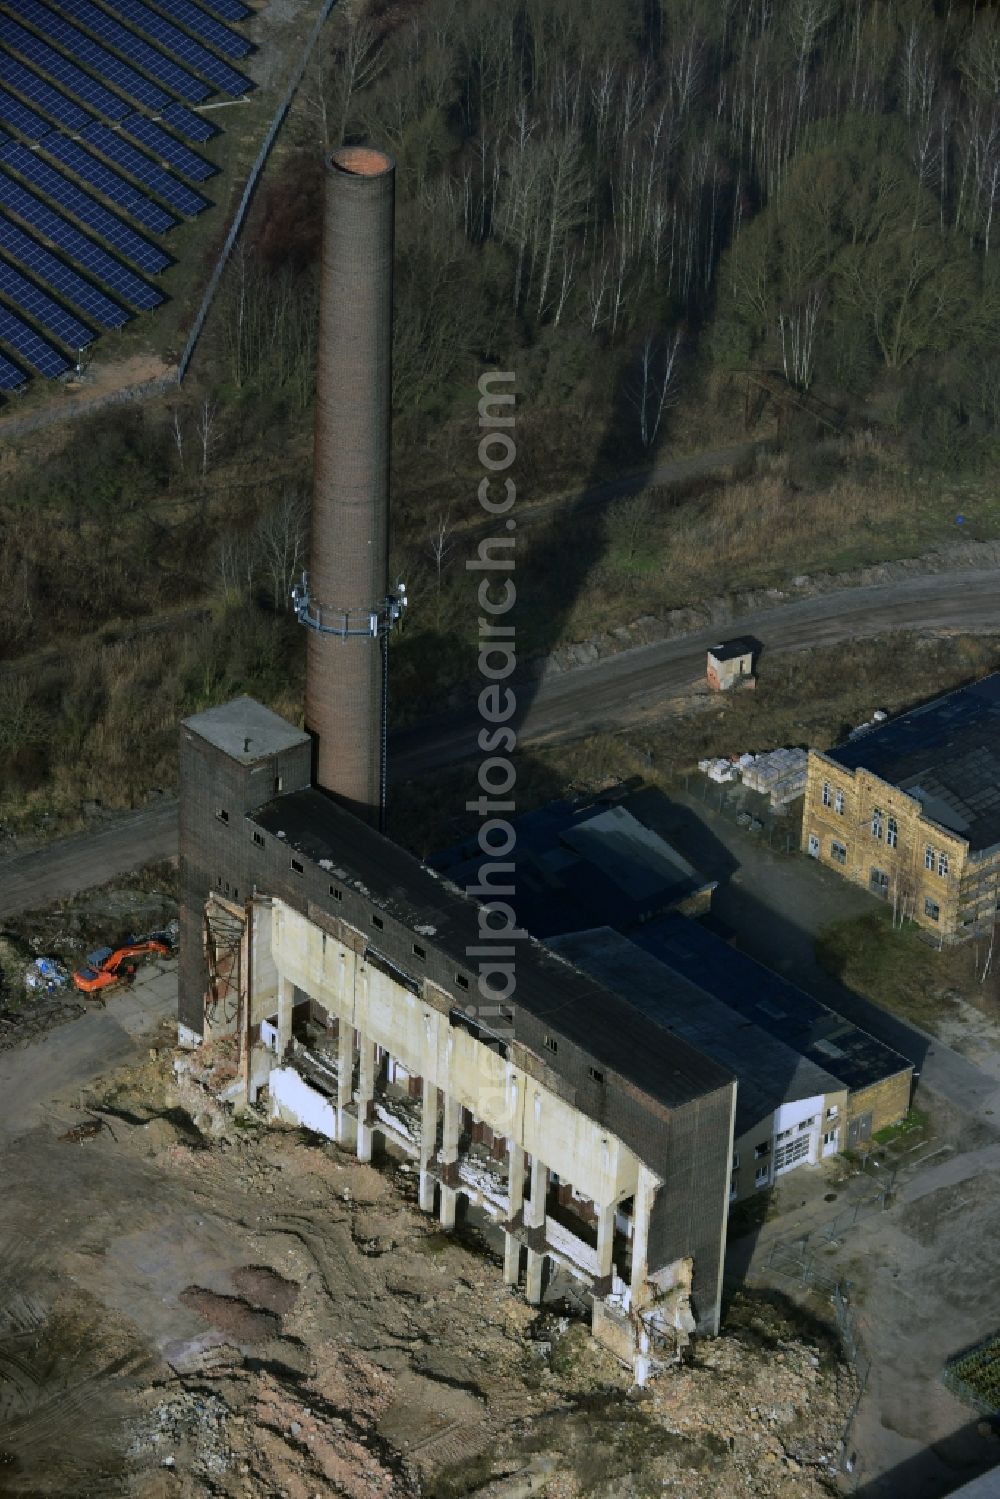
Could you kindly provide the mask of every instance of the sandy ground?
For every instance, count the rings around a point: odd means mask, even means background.
[[[629,1393],[629,1375],[556,1306],[537,1313],[504,1285],[499,1263],[474,1234],[449,1239],[416,1209],[414,1172],[390,1161],[377,1170],[299,1133],[235,1123],[190,1076],[177,1077],[165,1022],[174,1001],[173,972],[166,966],[143,974],[126,998],[0,1058],[2,1116],[0,1276],[0,1494],[20,1496],[258,1496],[262,1499],[480,1494],[489,1498],[678,1495],[807,1499],[827,1493],[852,1385],[822,1327],[789,1323],[778,1303],[737,1301],[726,1337],[698,1347],[691,1365],[665,1373],[641,1399]]]

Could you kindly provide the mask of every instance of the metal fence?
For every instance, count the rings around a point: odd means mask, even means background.
[[[179,371],[175,366],[162,376],[85,400],[59,406],[51,405],[23,417],[9,416],[0,419],[0,438],[5,439],[18,437],[63,421],[92,414],[116,405],[125,404],[168,392],[179,384]]]
[[[183,381],[213,302],[224,270],[241,229],[252,197],[277,135],[303,77],[316,41],[337,0],[324,0],[320,13],[311,31],[299,62],[288,84],[269,127],[249,175],[221,251],[214,267],[179,362],[177,376],[178,384]]]
[[[853,1426],[869,1380],[872,1364],[862,1342],[857,1315],[850,1303],[850,1282],[830,1277],[817,1268],[813,1251],[807,1238],[789,1242],[776,1241],[769,1249],[766,1268],[775,1273],[796,1281],[805,1289],[829,1301],[834,1314],[842,1347],[854,1371],[857,1383],[855,1394],[846,1416],[839,1446],[838,1465],[843,1473],[850,1474],[854,1471],[854,1459],[850,1449]]]
[[[675,784],[682,787],[692,800],[700,801],[708,808],[726,817],[776,851],[792,854],[798,850],[800,838],[801,805],[792,804],[786,812],[778,812],[771,808],[769,798],[766,794],[752,790],[740,782],[716,783],[701,773],[685,772],[677,778]]]

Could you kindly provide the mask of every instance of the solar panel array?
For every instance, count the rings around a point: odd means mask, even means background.
[[[133,115],[124,122],[123,129],[136,140],[150,149],[163,161],[191,180],[202,181],[214,174],[216,168],[178,141],[153,121],[143,116]]]
[[[207,206],[207,200],[179,181],[169,172],[138,149],[117,132],[101,124],[95,124],[83,132],[83,139],[104,157],[120,166],[134,178],[146,186],[162,200],[182,214],[194,216]]]
[[[114,329],[121,327],[129,320],[129,313],[94,287],[84,278],[64,264],[61,260],[0,214],[0,249],[15,259],[38,279],[57,292],[69,303],[79,308],[83,314],[100,327]]]
[[[52,131],[52,126],[34,111],[22,103],[5,89],[0,88],[0,118],[15,128],[30,141],[37,141]]]
[[[162,235],[209,204],[190,184],[205,182],[218,169],[185,141],[201,146],[218,132],[209,119],[196,110],[216,89],[238,99],[255,85],[230,64],[251,52],[251,45],[228,25],[252,14],[242,0],[13,0],[0,0],[0,391],[18,390],[34,372],[51,379],[69,370],[72,356],[92,343],[98,330],[119,328],[137,313],[155,308],[164,297],[148,280],[171,264],[168,255],[146,235]]]
[[[252,46],[247,40],[207,14],[197,5],[188,0],[169,0],[169,10],[173,19],[229,58],[238,59],[248,55]]]
[[[180,104],[170,104],[162,113],[163,120],[187,139],[200,143],[206,142],[217,133],[216,128],[204,115],[200,115]]]
[[[26,376],[22,372],[0,355],[0,390],[15,390],[23,386],[26,382]]]
[[[236,22],[243,20],[250,14],[249,8],[238,0],[205,0],[206,7],[225,20]]]
[[[65,372],[69,367],[68,361],[64,358],[26,323],[14,314],[0,306],[0,339],[18,354],[39,373],[48,378],[52,378]]]
[[[28,68],[0,50],[0,81],[13,89],[67,129],[78,130],[87,124],[90,117],[84,111]]]
[[[0,206],[9,208],[28,225],[38,231],[77,264],[137,308],[148,311],[163,301],[162,295],[110,254],[102,249],[59,214],[49,208],[38,197],[24,189],[0,170]]]
[[[60,7],[91,32],[138,66],[143,68],[165,86],[190,102],[200,103],[211,94],[210,88],[186,70],[117,21],[89,0],[56,0]],[[165,95],[156,108],[166,108],[170,101]]]
[[[233,97],[240,97],[252,90],[253,84],[249,80],[216,57],[212,52],[144,4],[142,0],[105,0],[107,7],[164,46],[223,92]]]
[[[4,262],[0,260],[0,291],[30,316],[49,333],[71,347],[84,348],[92,342],[94,335],[92,331],[45,293],[41,291],[25,277]]]
[[[44,146],[45,150],[112,201],[153,232],[164,233],[176,224],[175,218],[146,195],[135,188],[124,178],[74,141],[60,134],[54,134],[46,139]]]
[[[0,42],[5,42],[28,63],[32,64],[108,120],[121,120],[129,111],[128,104],[54,49],[17,23],[0,15]]]
[[[170,263],[169,258],[156,246],[130,228],[89,194],[44,161],[36,153],[17,144],[0,148],[0,163],[5,171],[10,169],[39,189],[51,200],[121,253],[127,256],[139,269],[151,274],[161,271]]]
[[[68,52],[79,62],[90,68],[140,105],[157,110],[169,104],[170,96],[138,72],[38,0],[6,0],[20,18],[48,40]]]

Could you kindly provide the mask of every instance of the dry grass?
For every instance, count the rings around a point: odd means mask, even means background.
[[[0,759],[0,827],[14,835],[43,830],[67,832],[83,824],[82,803],[95,800],[112,810],[142,803],[154,789],[176,786],[178,719],[246,691],[293,719],[300,717],[302,694],[300,637],[286,619],[265,615],[247,604],[220,610],[197,628],[110,645],[89,644],[31,684],[32,715],[20,746]],[[0,709],[17,688],[13,682],[0,682]]]
[[[988,935],[962,946],[933,952],[912,923],[901,929],[893,928],[890,909],[878,907],[870,914],[831,925],[821,932],[816,943],[816,955],[825,968],[846,986],[934,1035],[950,1024],[961,1023],[960,1000],[995,1025],[1000,1018],[1000,971],[991,967],[983,978],[989,942]]]
[[[794,745],[828,748],[879,707],[892,714],[1000,667],[1000,639],[973,637],[925,640],[899,635],[764,660],[756,692],[691,699],[690,710],[655,723],[584,737],[559,746],[521,749],[515,757],[518,773],[515,793],[518,811],[526,811],[555,797],[593,793],[629,778],[669,790],[680,777],[695,770],[698,759]],[[464,811],[465,801],[476,795],[476,766],[473,761],[444,775],[399,787],[390,806],[392,835],[422,856],[475,832],[477,819]]]

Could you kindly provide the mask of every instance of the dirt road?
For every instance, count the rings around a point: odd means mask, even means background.
[[[635,722],[704,677],[706,649],[721,637],[749,634],[760,640],[765,655],[831,646],[839,642],[905,630],[952,630],[973,633],[1000,633],[1000,591],[994,570],[970,571],[916,577],[888,585],[851,588],[799,600],[735,619],[722,626],[636,648],[521,689],[525,709],[520,724],[521,743],[560,742]],[[397,782],[455,763],[473,754],[480,721],[472,716],[409,729],[393,739],[392,775]]]
[[[916,577],[887,585],[850,588],[799,600],[730,621],[725,626],[643,646],[520,689],[523,712],[519,728],[522,744],[555,743],[641,721],[704,676],[705,650],[720,635],[751,634],[761,641],[765,655],[823,647],[847,640],[906,630],[947,630],[971,633],[1000,633],[1000,590],[993,570],[970,570]],[[177,853],[176,801],[163,801],[124,817],[100,832],[79,834],[29,854],[9,856],[0,863],[0,918],[46,903],[72,891],[97,885],[133,868]],[[391,773],[396,782],[421,776],[473,755],[480,721],[470,715],[408,729],[392,738]]]
[[[117,819],[105,828],[79,833],[28,853],[10,856],[0,862],[0,920],[21,911],[42,907],[64,895],[103,884],[124,872],[172,857],[177,853],[177,801],[165,799]]]

